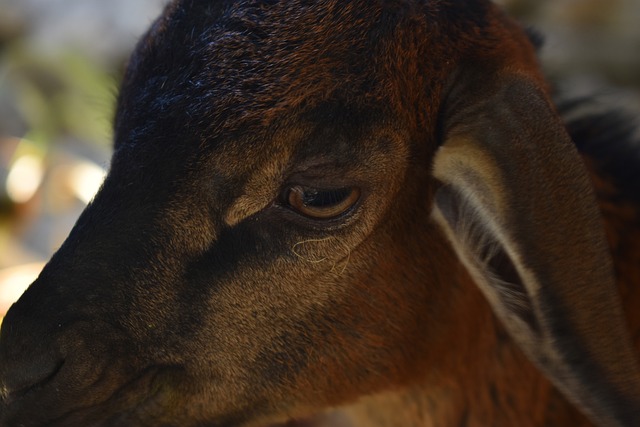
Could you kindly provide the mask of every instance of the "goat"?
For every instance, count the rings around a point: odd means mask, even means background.
[[[320,0],[174,0],[141,40],[130,59],[117,102],[114,154],[103,186],[37,279],[6,314],[0,337],[0,426],[258,426],[279,425],[462,426],[640,426],[639,330],[640,237],[638,185],[621,184],[619,163],[612,167],[611,156],[638,170],[638,152],[625,140],[593,142],[582,138],[580,155],[557,113],[537,61],[535,47],[523,29],[488,0]],[[577,135],[601,139],[606,122],[571,122]]]

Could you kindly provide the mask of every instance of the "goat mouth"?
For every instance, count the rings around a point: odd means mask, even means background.
[[[55,373],[28,389],[10,393],[0,404],[0,425],[60,426],[81,425],[112,425],[113,421],[125,420],[129,418],[135,418],[137,410],[153,404],[161,390],[155,390],[154,384],[164,367],[152,367],[144,370],[137,376],[109,392],[102,400],[90,402],[83,401],[82,396],[89,396],[93,394],[92,389],[97,389],[99,382],[94,384],[82,392],[76,393],[81,397],[67,396],[62,402],[58,398],[58,391],[64,388],[59,384],[54,384]],[[64,401],[80,402],[71,407],[65,407]],[[47,408],[39,413],[34,413],[33,407]],[[141,400],[135,396],[145,396]],[[57,371],[62,370],[62,364]]]
[[[53,384],[64,364],[63,360],[54,372],[36,384],[28,388],[7,393],[3,389],[0,398],[0,426],[21,425],[59,427],[87,425],[95,426],[128,425],[153,425],[154,416],[163,417],[163,412],[154,413],[157,409],[162,408],[166,390],[161,385],[164,375],[169,375],[180,368],[172,366],[156,366],[145,369],[140,374],[111,391],[107,397],[98,402],[84,403],[60,410],[64,405],[59,402],[53,402],[56,393],[51,390],[63,389],[60,384]],[[303,418],[292,418],[281,422],[265,424],[261,427],[312,427],[318,425],[316,418],[319,418],[319,414],[312,414]],[[41,407],[42,398],[46,399],[45,407],[55,408],[56,413],[34,413],[33,407]],[[84,391],[84,395],[91,395],[91,386]],[[213,425],[228,425],[223,423]],[[166,425],[180,425],[171,423]]]
[[[100,402],[71,410],[51,423],[52,426],[85,425],[111,425],[115,422],[118,426],[123,424],[127,420],[136,418],[137,413],[144,412],[145,408],[153,407],[161,394],[161,389],[155,387],[158,378],[168,368],[162,367],[152,367],[144,370],[138,375],[120,386],[112,392],[110,396]]]

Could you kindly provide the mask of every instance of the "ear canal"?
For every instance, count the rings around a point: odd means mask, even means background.
[[[583,163],[543,91],[522,76],[503,77],[497,85],[483,87],[482,93],[461,98],[462,92],[456,94],[456,105],[450,104],[445,119],[445,139],[434,159],[433,174],[441,184],[434,197],[434,218],[442,226],[467,269],[514,340],[564,394],[601,425],[622,426],[640,425],[640,375],[614,282],[612,264],[606,244],[600,216]]]

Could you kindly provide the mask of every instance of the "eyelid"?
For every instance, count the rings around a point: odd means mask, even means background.
[[[316,220],[328,220],[338,218],[348,213],[359,202],[361,195],[361,191],[359,187],[349,186],[334,188],[323,188],[309,187],[300,185],[288,186],[282,196],[282,200],[285,205],[295,212],[306,217]],[[313,193],[329,197],[328,202],[315,205],[308,200],[307,193]],[[338,195],[335,200],[331,200],[332,192]]]
[[[307,161],[303,165],[299,165],[289,172],[287,182],[292,185],[296,184],[319,188],[334,188],[342,186],[346,187],[359,184],[354,181],[354,168],[351,166],[341,166],[334,161],[330,162],[324,159],[315,162],[311,161]]]

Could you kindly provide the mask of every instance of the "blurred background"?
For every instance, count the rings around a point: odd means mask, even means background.
[[[0,0],[0,316],[35,278],[46,261],[62,242],[82,210],[98,188],[108,166],[111,146],[111,122],[116,93],[127,56],[140,35],[160,11],[167,0]],[[500,0],[501,4],[528,26],[536,27],[546,40],[541,58],[549,75],[560,82],[563,89],[575,94],[597,93],[608,102],[640,112],[640,0]]]

